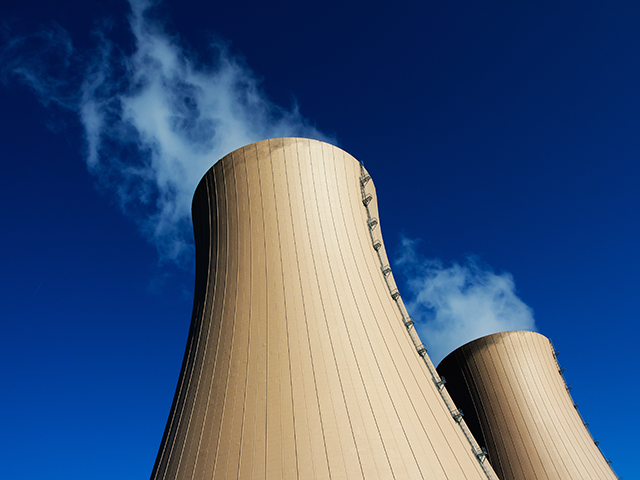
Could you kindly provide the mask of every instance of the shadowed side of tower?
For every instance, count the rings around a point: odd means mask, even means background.
[[[196,249],[196,286],[192,321],[178,386],[151,479],[271,479],[483,479],[487,478],[467,439],[446,406],[428,368],[414,346],[387,283],[390,273],[381,268],[380,256],[386,259],[378,229],[369,214],[378,210],[373,182],[361,183],[363,169],[355,159],[338,148],[314,140],[287,138],[262,141],[242,148],[224,157],[204,176],[194,196],[193,214]],[[377,228],[375,238],[369,231]]]
[[[438,372],[446,378],[450,393],[458,406],[465,410],[467,422],[478,440],[485,443],[492,466],[502,480],[601,480],[617,478],[593,440],[576,409],[557,364],[551,342],[540,334],[527,331],[509,331],[486,336],[464,345],[447,356],[438,366]]]

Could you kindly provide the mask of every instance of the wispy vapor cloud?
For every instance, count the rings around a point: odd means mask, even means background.
[[[395,263],[399,271],[404,275],[409,295],[404,297],[407,308],[413,316],[419,335],[428,348],[430,357],[436,364],[449,353],[465,343],[486,335],[511,330],[536,330],[532,310],[517,296],[513,276],[508,273],[497,274],[470,256],[463,265],[454,262],[447,267],[440,260],[424,258],[417,251],[417,241],[403,238],[399,255]]]
[[[0,38],[2,42],[0,52],[0,80],[6,85],[14,81],[28,87],[45,107],[57,106],[69,111],[77,107],[77,99],[78,82],[83,80],[72,73],[71,65],[74,51],[72,42],[66,31],[54,23],[44,29],[28,35],[15,34],[16,24],[6,22],[0,26]],[[54,123],[49,123],[49,127],[55,127]]]
[[[66,32],[58,27],[7,42],[3,52],[4,80],[11,76],[32,87],[46,107],[52,103],[78,115],[85,133],[87,165],[103,186],[115,192],[122,208],[135,217],[143,230],[157,247],[162,259],[180,261],[189,251],[191,197],[198,181],[217,159],[246,144],[267,138],[286,136],[303,136],[324,140],[328,139],[301,116],[296,106],[286,109],[273,104],[262,90],[255,74],[239,59],[232,57],[222,42],[211,43],[210,62],[202,64],[182,46],[178,38],[167,33],[160,22],[152,18],[153,2],[146,0],[129,0],[131,10],[129,25],[135,44],[130,54],[109,39],[105,28],[97,32],[98,46],[93,52],[77,55]]]

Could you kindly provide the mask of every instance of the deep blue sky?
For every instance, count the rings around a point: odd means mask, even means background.
[[[450,263],[474,254],[497,272],[511,272],[521,299],[533,309],[538,330],[554,342],[580,411],[620,477],[634,478],[639,417],[633,411],[639,395],[637,367],[640,188],[640,3],[628,1],[489,2],[373,2],[364,9],[338,1],[276,3],[165,1],[159,10],[169,32],[203,62],[207,62],[209,41],[222,39],[262,80],[262,88],[274,103],[289,107],[295,97],[303,115],[367,166],[379,193],[381,223],[388,251],[398,251],[401,235],[420,239],[421,254]],[[0,380],[4,393],[0,398],[1,450],[0,478],[137,479],[150,475],[167,417],[181,364],[192,306],[193,266],[162,262],[132,216],[123,214],[111,190],[100,187],[84,162],[85,141],[76,116],[57,107],[45,108],[27,87],[8,78],[0,88],[0,216],[2,223],[0,266]],[[126,24],[127,2],[118,0],[106,2],[9,0],[0,6],[4,40],[59,25],[69,33],[79,57],[96,43],[90,32],[109,21],[111,38],[125,50],[133,48]]]

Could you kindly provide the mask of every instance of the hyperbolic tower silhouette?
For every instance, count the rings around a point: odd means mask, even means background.
[[[490,460],[503,480],[576,480],[617,478],[593,441],[568,392],[549,340],[533,332],[504,332],[477,339],[451,353],[436,370],[416,334],[395,283],[380,234],[375,187],[363,165],[342,150],[322,142],[296,138],[265,140],[236,150],[216,163],[202,179],[194,196],[192,209],[196,249],[196,279],[193,312],[185,355],[171,410],[151,480],[222,479],[497,479]],[[473,436],[445,386],[445,375],[457,403],[467,412]]]
[[[457,411],[417,335],[396,288],[380,234],[375,187],[363,165],[335,146],[308,139],[286,138],[262,141],[238,149],[217,162],[202,179],[194,196],[192,208],[196,249],[196,278],[193,313],[184,359],[173,403],[151,479],[405,479],[484,479],[497,477]]]

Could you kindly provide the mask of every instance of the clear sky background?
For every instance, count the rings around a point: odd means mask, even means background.
[[[270,136],[307,134],[333,142],[364,162],[377,187],[384,242],[395,263],[394,273],[435,358],[446,354],[450,342],[472,340],[442,332],[443,323],[474,330],[460,318],[467,316],[490,329],[531,323],[554,343],[578,408],[619,477],[636,478],[638,415],[638,306],[640,171],[640,3],[630,1],[371,2],[364,8],[342,2],[205,2],[166,0],[130,30],[131,7],[123,0],[101,2],[10,0],[0,4],[1,37],[0,130],[0,323],[0,452],[0,479],[138,479],[150,476],[175,389],[191,316],[194,270],[186,203],[194,182],[220,156],[245,143]],[[144,53],[139,46],[163,44],[167,49]]]

